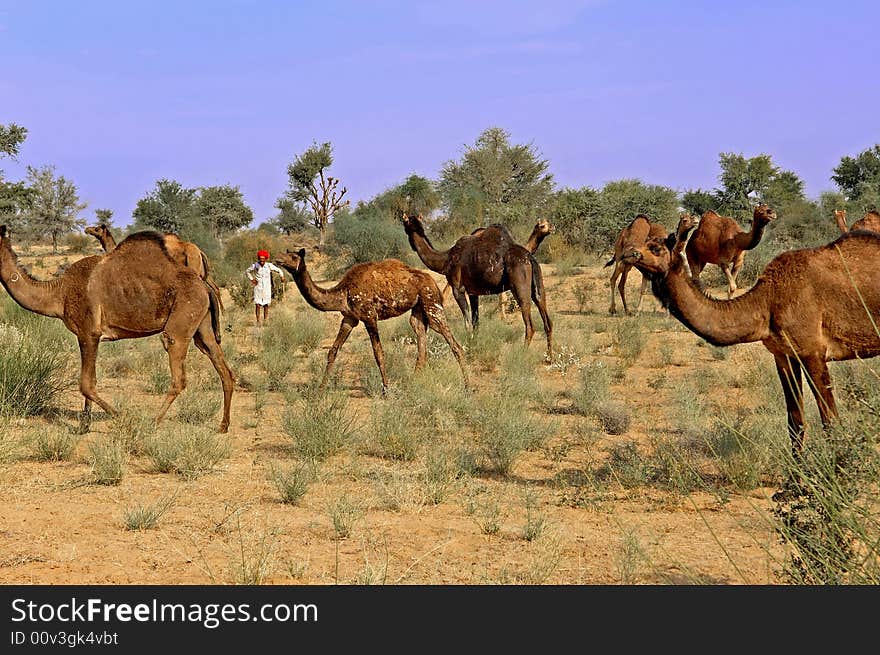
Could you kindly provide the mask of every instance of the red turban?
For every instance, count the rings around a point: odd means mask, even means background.
[[[269,258],[269,252],[265,250],[260,250],[256,253],[258,258],[263,257],[267,259]]]

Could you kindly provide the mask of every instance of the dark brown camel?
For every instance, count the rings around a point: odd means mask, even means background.
[[[842,233],[845,233],[851,230],[866,230],[880,233],[880,213],[873,211],[868,211],[863,218],[855,222],[851,227],[847,227],[846,216],[847,214],[846,210],[834,210],[835,219]]]
[[[107,255],[86,257],[71,264],[62,276],[48,282],[36,280],[19,266],[5,226],[0,226],[0,281],[11,297],[25,309],[42,315],[61,319],[69,330],[77,336],[81,357],[80,390],[86,400],[79,424],[84,432],[89,429],[91,404],[95,402],[108,413],[115,414],[114,409],[98,395],[96,385],[96,360],[100,341],[139,338],[161,333],[163,345],[168,353],[172,382],[156,420],[161,421],[171,404],[186,386],[185,361],[190,340],[210,359],[221,380],[224,398],[220,432],[228,431],[234,378],[227,365],[220,344],[217,297],[192,270],[179,266],[168,253],[162,235],[146,231],[131,235]]]
[[[327,355],[327,362],[320,389],[326,385],[338,351],[347,339],[352,329],[362,321],[370,338],[375,358],[381,374],[384,390],[388,385],[383,353],[377,325],[379,321],[397,317],[411,310],[410,323],[417,337],[417,350],[416,371],[424,366],[427,352],[426,329],[430,328],[439,333],[447,341],[461,369],[465,387],[468,383],[463,351],[448,327],[437,284],[427,272],[412,268],[395,259],[356,264],[347,271],[336,285],[328,289],[318,287],[313,281],[306,267],[305,248],[297,252],[289,251],[275,259],[275,264],[289,271],[307,304],[321,311],[339,311],[343,317],[337,336]]]
[[[613,256],[603,267],[614,266],[610,280],[611,295],[610,314],[616,314],[616,305],[615,282],[620,278],[618,287],[625,314],[630,315],[625,296],[625,288],[628,275],[632,264],[623,260],[624,254],[654,238],[666,238],[667,230],[661,223],[653,222],[644,214],[639,214],[625,227],[620,232],[615,242]],[[644,274],[635,310],[638,312],[644,294],[647,288],[648,279]]]
[[[553,233],[554,229],[553,225],[545,219],[540,219],[535,225],[529,237],[523,247],[534,255],[540,245],[546,237]],[[503,317],[506,313],[506,305],[503,294],[499,294],[499,310]],[[445,304],[446,299],[451,288],[448,280],[442,292],[442,296]],[[484,231],[486,228],[482,227],[474,230],[471,234],[472,236],[477,235]],[[495,224],[493,227],[504,228],[499,224]]]
[[[475,329],[479,319],[479,296],[499,294],[507,290],[511,290],[519,306],[525,327],[525,344],[529,345],[534,334],[531,316],[531,300],[535,302],[541,315],[547,341],[547,357],[552,356],[552,324],[546,306],[546,297],[540,265],[529,251],[514,242],[508,231],[501,225],[492,225],[460,238],[448,251],[436,251],[426,236],[421,216],[405,216],[403,222],[410,244],[427,268],[445,276],[452,289],[453,295],[466,321]],[[468,315],[468,302],[470,306],[470,322]]]
[[[751,289],[732,300],[715,300],[699,289],[687,275],[681,253],[688,232],[694,225],[683,219],[677,234],[664,241],[655,239],[627,255],[627,259],[652,278],[652,290],[676,318],[697,335],[718,346],[760,341],[774,357],[784,393],[788,419],[788,429],[795,455],[802,450],[804,434],[802,368],[817,402],[823,425],[827,427],[838,414],[827,362],[880,356],[880,266],[880,234],[865,232],[847,234],[822,247],[784,252],[773,259]]]
[[[216,295],[222,311],[223,308],[220,289],[210,275],[210,265],[207,257],[201,249],[195,244],[181,239],[178,235],[171,233],[165,233],[163,237],[167,251],[175,261],[184,266],[191,269],[209,285]],[[94,237],[99,241],[105,252],[111,252],[117,245],[108,224],[103,223],[85,228],[85,233]]]
[[[750,232],[745,232],[734,219],[720,215],[710,210],[704,213],[686,248],[686,256],[693,280],[698,283],[702,271],[706,264],[715,264],[721,268],[728,280],[728,298],[732,298],[737,289],[736,279],[744,263],[745,251],[753,249],[759,244],[768,223],[776,218],[776,212],[764,204],[760,204],[754,210]]]

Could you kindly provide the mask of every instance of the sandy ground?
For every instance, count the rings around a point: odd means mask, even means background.
[[[472,584],[505,583],[598,584],[774,584],[781,554],[769,520],[771,485],[741,491],[731,486],[683,494],[656,485],[624,486],[608,480],[598,486],[590,477],[616,443],[630,442],[648,448],[653,434],[674,424],[676,393],[700,375],[722,380],[767,357],[759,343],[732,347],[726,359],[715,359],[698,338],[664,315],[653,298],[645,297],[639,318],[646,332],[646,347],[612,386],[613,395],[633,416],[624,435],[599,434],[587,439],[577,425],[589,418],[535,404],[528,411],[556,428],[542,448],[522,454],[509,476],[483,471],[461,481],[439,505],[425,502],[417,486],[423,459],[403,463],[347,449],[323,463],[320,475],[297,506],[283,503],[266,473],[270,464],[294,461],[281,420],[289,404],[284,393],[235,389],[229,455],[211,472],[189,481],[173,473],[157,473],[147,456],[129,456],[122,481],[114,487],[92,483],[88,444],[111,435],[114,423],[101,412],[69,461],[43,462],[26,456],[0,465],[0,583],[96,584],[159,583],[378,584]],[[614,361],[613,326],[627,318],[608,316],[608,270],[598,262],[563,275],[544,264],[550,311],[555,321],[557,350],[577,360],[566,371],[537,360],[533,372],[552,405],[564,406],[565,391],[575,384],[577,366],[600,360]],[[358,327],[340,354],[341,389],[349,399],[349,410],[363,425],[378,401],[367,396],[354,362],[372,362],[367,335]],[[99,370],[99,386],[109,399],[156,411],[162,395],[146,391],[146,371],[113,378]],[[74,387],[62,395],[58,415],[14,420],[5,428],[19,435],[43,426],[73,427],[82,399]],[[249,361],[241,354],[258,351],[261,337],[248,310],[234,310],[224,346],[235,350],[238,363]],[[126,530],[123,518],[126,509],[174,495],[174,503],[153,530]],[[213,370],[193,348],[188,359],[192,389],[214,388]],[[349,535],[340,539],[330,517],[341,498],[359,507]],[[469,362],[478,392],[491,392],[503,371]],[[292,284],[273,312],[311,313]],[[384,323],[381,327],[386,352],[401,354],[408,368],[415,359],[415,346],[388,338]],[[291,388],[309,378],[309,353],[294,353],[297,365],[289,378]],[[339,314],[325,314],[326,332],[314,361],[320,362],[338,327]],[[59,259],[32,253],[24,258],[42,278]],[[750,405],[742,389],[703,388],[706,397],[724,393],[732,404]],[[487,319],[523,328],[518,314],[500,318],[490,298],[482,303]],[[163,353],[157,337],[130,346],[154,350],[161,369]],[[544,337],[536,310],[536,334],[530,350],[543,353]],[[486,530],[488,511],[497,511],[497,530]],[[630,299],[636,298],[640,275],[630,276]],[[461,327],[457,308],[451,302],[446,315]],[[257,377],[258,366],[251,360],[249,377]],[[450,366],[448,349],[438,355]],[[665,346],[667,364],[657,363]],[[662,374],[667,382],[651,385]]]

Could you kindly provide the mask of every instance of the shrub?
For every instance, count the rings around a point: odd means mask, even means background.
[[[80,436],[65,428],[60,428],[53,426],[35,428],[30,431],[26,438],[31,447],[34,457],[41,461],[65,461],[71,458],[80,440]]]
[[[294,452],[307,459],[322,460],[340,451],[353,435],[355,431],[353,419],[347,414],[347,399],[343,396],[332,392],[322,395],[309,396],[299,398],[292,407],[288,408],[283,417],[283,430],[291,439]]]
[[[317,477],[316,468],[314,462],[301,462],[291,467],[287,468],[274,464],[270,466],[268,474],[270,479],[273,483],[281,496],[282,502],[297,505],[307,491],[309,486]]]
[[[166,473],[173,472],[188,480],[193,479],[214,469],[217,463],[229,455],[231,447],[228,437],[214,433],[211,429],[169,424],[166,428],[160,430],[146,444],[145,453],[152,461],[156,471]]]
[[[156,527],[159,520],[172,506],[176,499],[176,495],[172,495],[160,498],[156,503],[148,504],[138,503],[133,506],[125,508],[123,515],[123,522],[126,530],[146,530]]]
[[[122,444],[112,440],[98,440],[89,444],[89,458],[92,470],[93,483],[103,485],[116,485],[121,482],[124,471],[126,453]]]
[[[0,322],[0,414],[25,417],[43,413],[55,403],[61,393],[72,384],[66,370],[69,359],[67,344],[63,343],[53,325],[44,320],[40,322],[23,322],[18,325]]]

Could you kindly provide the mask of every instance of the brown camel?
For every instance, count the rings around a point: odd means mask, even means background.
[[[547,219],[540,219],[535,225],[528,239],[523,247],[531,253],[534,254],[545,238],[554,232],[554,227]],[[499,294],[499,310],[502,316],[506,315],[506,305],[503,294]],[[446,299],[451,286],[448,280],[442,292],[442,297],[445,305]],[[472,236],[480,234],[487,228],[482,227],[474,230],[471,234]],[[495,224],[491,227],[496,227],[507,230],[501,224]]]
[[[721,268],[728,280],[728,298],[732,298],[737,289],[736,279],[744,263],[745,251],[755,248],[758,244],[768,223],[777,217],[775,211],[765,204],[760,204],[754,210],[750,232],[745,232],[734,219],[720,215],[710,210],[704,213],[686,248],[687,261],[694,281],[698,283],[702,271],[706,264],[715,264]]]
[[[181,239],[178,235],[166,232],[163,236],[166,248],[171,257],[180,264],[191,269],[209,285],[216,295],[221,309],[224,309],[219,288],[210,276],[210,268],[207,256],[196,244]],[[117,245],[108,225],[103,223],[85,228],[85,233],[94,237],[99,241],[105,252],[111,252]]]
[[[218,301],[216,296],[192,270],[179,266],[169,255],[162,235],[151,232],[132,234],[107,255],[86,257],[71,264],[62,276],[48,282],[36,280],[19,266],[5,226],[0,226],[0,281],[11,297],[25,309],[46,316],[62,319],[66,328],[77,336],[81,356],[80,391],[86,400],[79,424],[83,432],[89,429],[91,405],[93,401],[111,415],[115,410],[98,395],[96,385],[96,360],[100,341],[139,338],[161,333],[163,345],[168,353],[172,382],[156,420],[161,421],[170,406],[186,385],[184,364],[190,340],[210,359],[221,380],[224,398],[221,433],[228,430],[234,378],[227,365],[220,344]]]
[[[436,251],[425,234],[422,216],[404,216],[403,224],[411,245],[427,268],[445,276],[452,289],[453,295],[466,321],[475,329],[479,319],[479,296],[499,294],[507,290],[511,290],[519,306],[525,327],[525,345],[529,345],[534,334],[531,316],[531,300],[535,302],[541,315],[547,341],[547,357],[552,356],[552,324],[547,309],[541,268],[531,252],[514,242],[508,231],[501,225],[492,225],[478,230],[473,234],[459,238],[448,251]],[[470,322],[468,315],[468,302],[470,306]]]
[[[466,388],[468,379],[464,364],[464,353],[448,327],[437,284],[427,272],[414,269],[395,259],[357,264],[351,267],[336,285],[328,289],[318,287],[313,281],[306,266],[305,248],[295,252],[288,250],[275,260],[275,264],[290,272],[304,299],[313,307],[321,311],[339,311],[343,317],[336,339],[328,352],[326,367],[320,386],[323,390],[327,382],[338,351],[347,339],[352,329],[363,322],[370,339],[385,391],[388,386],[383,350],[379,338],[377,322],[396,317],[411,310],[410,323],[417,337],[417,350],[416,371],[424,366],[427,352],[426,329],[430,328],[439,333],[446,340],[459,364]]]
[[[873,211],[868,211],[863,218],[855,222],[851,227],[847,227],[846,216],[846,210],[834,210],[835,219],[842,233],[845,233],[851,230],[866,230],[880,233],[880,213]]]
[[[684,218],[677,233],[666,240],[653,240],[629,253],[626,257],[643,272],[652,277],[652,290],[676,318],[697,335],[717,346],[759,341],[773,354],[785,396],[789,432],[795,456],[802,450],[804,434],[802,368],[805,373],[817,403],[823,425],[827,426],[838,415],[827,362],[880,356],[880,268],[876,264],[880,255],[880,234],[861,232],[848,234],[825,246],[784,252],[773,259],[750,290],[732,300],[720,300],[709,297],[687,276],[681,252],[688,232],[694,226]]]
[[[616,305],[615,282],[620,278],[618,287],[625,314],[630,315],[625,296],[625,288],[628,275],[632,264],[623,260],[624,254],[654,238],[666,238],[667,230],[662,224],[652,221],[644,214],[639,214],[620,232],[615,242],[613,256],[603,267],[614,265],[610,281],[611,297],[610,314],[616,314]],[[648,283],[648,279],[644,274],[635,310],[637,314]]]

